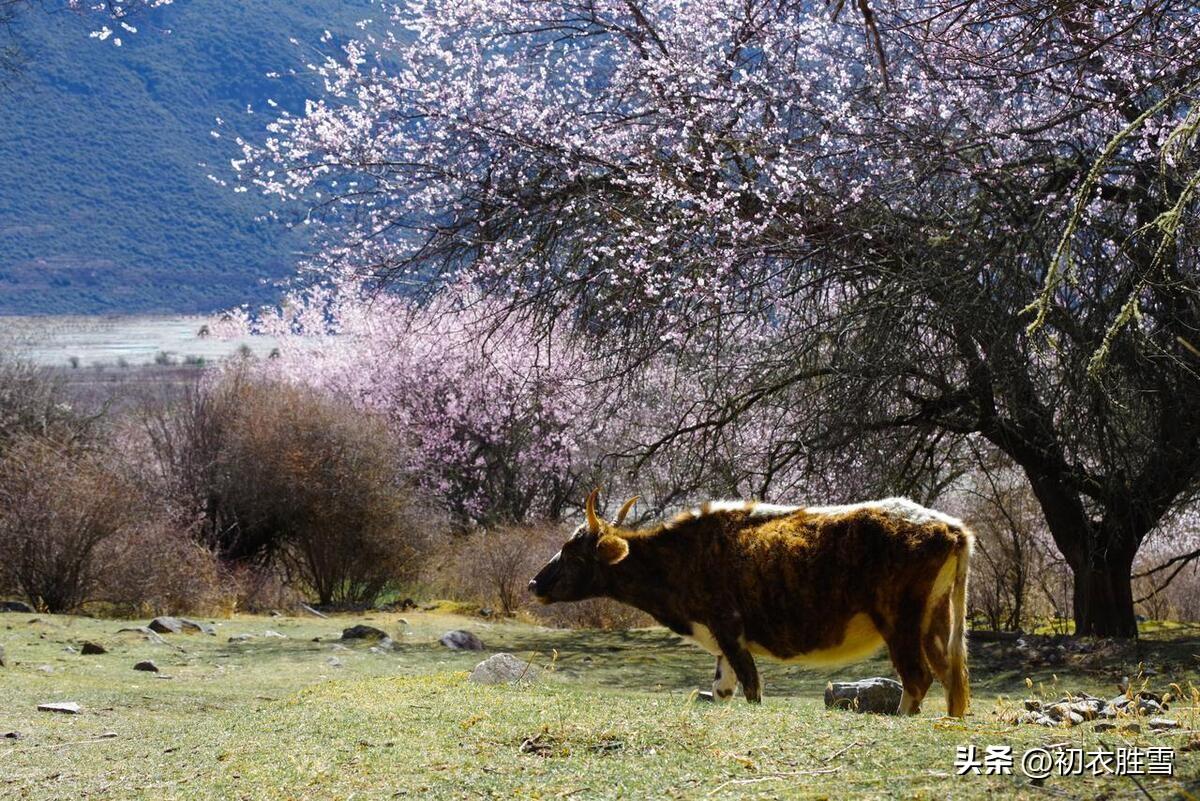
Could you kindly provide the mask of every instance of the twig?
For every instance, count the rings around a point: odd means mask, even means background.
[[[714,795],[723,789],[729,786],[753,784],[801,776],[805,776],[827,774],[839,771],[841,766],[827,768],[779,773],[758,777],[742,779],[731,779],[717,786],[707,793],[708,797]]]
[[[826,757],[822,760],[824,763],[828,763],[845,753],[854,747],[864,745],[856,740],[848,745],[841,749]]]

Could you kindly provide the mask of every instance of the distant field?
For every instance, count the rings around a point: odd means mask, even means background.
[[[712,659],[661,628],[616,632],[553,630],[526,624],[423,612],[377,613],[329,619],[237,616],[216,622],[218,635],[168,635],[163,645],[116,631],[128,623],[65,616],[0,614],[0,639],[9,667],[0,668],[0,798],[93,799],[687,798],[921,798],[925,799],[1062,798],[1193,798],[1200,790],[1200,750],[1183,750],[1194,738],[1199,714],[1189,698],[1169,712],[1192,733],[1097,734],[1089,724],[1067,730],[1008,724],[1004,719],[1030,693],[1056,697],[1068,688],[1112,696],[1114,676],[1154,665],[1154,689],[1197,681],[1197,639],[1144,641],[1130,659],[1112,658],[1102,670],[1066,665],[1028,670],[996,663],[973,647],[974,712],[964,721],[944,719],[941,691],[935,686],[924,714],[910,719],[827,711],[820,697],[827,678],[892,674],[884,658],[833,671],[808,671],[763,662],[765,702],[758,708],[739,700],[721,707],[695,701],[694,689],[708,682]],[[1053,776],[1038,784],[1021,775],[954,775],[955,748],[964,745],[1012,745],[1018,757],[1028,748],[1175,747],[1175,777],[1115,776]],[[477,686],[465,674],[488,653],[509,651],[547,670],[539,683],[522,686]],[[342,628],[362,621],[383,629],[397,641],[394,651],[337,642]],[[485,653],[449,651],[436,642],[443,631],[468,627],[486,642]],[[83,708],[78,716],[36,711],[38,703],[75,701]],[[110,652],[90,657],[77,652],[85,639],[101,642]],[[162,674],[133,671],[142,659],[154,659]],[[247,643],[228,642],[236,634],[255,634]]]
[[[247,347],[258,356],[266,356],[275,345],[275,340],[264,337],[248,337],[231,340],[198,335],[201,329],[211,319],[199,316],[0,316],[0,350],[14,352],[39,364],[50,367],[141,366],[164,360],[176,363],[200,359],[210,362],[222,360]]]

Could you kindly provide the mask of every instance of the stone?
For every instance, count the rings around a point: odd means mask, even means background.
[[[153,661],[145,660],[136,663],[133,667],[134,670],[158,673],[159,669]]]
[[[478,636],[466,630],[454,630],[444,633],[438,642],[444,646],[454,650],[466,650],[479,651],[484,650],[485,646]]]
[[[287,639],[287,636],[281,633],[277,632],[273,630],[265,630],[262,636],[265,638],[283,639]]]
[[[84,655],[98,655],[107,653],[107,649],[101,644],[91,641],[84,641],[81,646],[81,653]]]
[[[153,619],[147,626],[151,631],[161,634],[165,634],[172,633],[177,634],[183,632],[183,625],[180,619],[173,617],[165,616],[161,616]]]
[[[391,638],[385,636],[382,640],[378,641],[378,644],[370,648],[369,652],[378,654],[391,652],[396,650],[396,645]]]
[[[1108,720],[1102,720],[1095,723],[1093,730],[1099,733],[1115,730],[1118,725]]]
[[[37,668],[38,671],[49,675],[54,673],[54,669],[51,665],[43,664]]]
[[[1148,725],[1150,729],[1158,731],[1181,728],[1181,724],[1177,720],[1157,717],[1149,720]]]
[[[215,627],[210,624],[187,618],[180,618],[168,616],[160,616],[151,621],[148,626],[152,631],[162,634],[172,633],[176,634],[185,632],[190,633],[201,633],[211,635],[216,635]]]
[[[37,705],[37,710],[42,711],[53,712],[65,714],[79,714],[81,710],[80,705],[75,702],[51,702]]]
[[[122,633],[129,632],[141,634],[147,640],[154,644],[166,644],[165,639],[148,626],[141,626],[137,627],[130,627],[118,629],[118,633]]]
[[[474,668],[469,676],[469,681],[479,684],[492,685],[514,683],[520,681],[538,681],[539,669],[509,653],[497,653],[478,663]]]
[[[1131,733],[1135,734],[1141,732],[1141,725],[1137,723],[1130,722],[1119,725],[1120,731],[1127,733]]]
[[[245,642],[254,638],[254,635],[249,633],[241,633],[239,634],[233,635],[228,638],[228,642],[235,643]]]
[[[326,663],[331,667],[336,668],[341,668],[343,664],[341,660],[334,656],[327,657]]]
[[[826,708],[848,709],[852,711],[885,714],[897,714],[903,689],[900,683],[889,678],[876,677],[850,682],[830,682],[825,689],[825,704]]]
[[[388,637],[387,633],[375,627],[362,624],[360,624],[344,629],[341,636],[342,640],[360,639],[381,640]]]
[[[310,614],[323,619],[327,619],[329,616],[307,604],[301,603],[299,605],[302,610]]]
[[[7,663],[6,658],[4,646],[0,643],[0,668],[7,667]]]
[[[217,635],[215,627],[211,624],[187,618],[180,618],[179,621],[184,631],[191,633],[201,633],[213,636]]]
[[[75,654],[79,652],[75,647],[70,645],[66,645],[63,649],[64,653]]]
[[[0,601],[0,612],[22,613],[31,614],[36,611],[30,605],[24,602],[11,600],[7,601]]]
[[[5,739],[17,740],[24,739],[25,736],[21,731],[10,731],[6,732],[1,736]]]

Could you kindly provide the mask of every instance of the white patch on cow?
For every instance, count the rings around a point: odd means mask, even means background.
[[[681,521],[722,512],[748,512],[749,518],[766,519],[788,516],[802,511],[817,516],[842,516],[865,510],[874,510],[920,525],[937,521],[953,528],[964,529],[964,524],[957,518],[923,506],[903,497],[891,497],[883,499],[843,505],[811,506],[810,507],[789,505],[760,503],[755,501],[731,500],[714,500],[689,510],[680,516]]]
[[[835,666],[857,662],[875,653],[884,646],[884,640],[869,616],[864,613],[858,613],[848,620],[840,643],[829,648],[819,649],[788,656],[782,656],[774,653],[758,643],[748,642],[745,646],[751,654],[767,656],[780,661],[813,666]]]
[[[884,499],[845,505],[807,507],[806,511],[815,515],[840,516],[868,509],[879,511],[894,517],[898,517],[912,523],[920,525],[933,522],[939,522],[955,528],[964,528],[962,521],[957,518],[923,506],[903,497],[892,497]]]
[[[709,628],[702,623],[690,623],[692,634],[683,638],[690,641],[711,654],[717,656],[721,655],[721,650],[717,644],[715,637]]]
[[[798,506],[759,503],[754,505],[750,512],[750,517],[759,518],[771,518],[791,515],[804,509],[804,507]]]
[[[715,675],[712,687],[713,701],[718,702],[724,702],[731,699],[738,683],[735,673],[723,656],[717,655]]]

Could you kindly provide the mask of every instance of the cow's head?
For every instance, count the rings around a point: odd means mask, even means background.
[[[599,490],[593,490],[585,504],[586,522],[580,525],[558,553],[541,569],[529,584],[530,591],[543,603],[580,600],[598,595],[603,591],[604,569],[622,561],[629,553],[629,542],[620,535],[619,529],[629,511],[638,499],[638,495],[630,499],[623,505],[612,525],[601,519],[595,511],[595,503]]]

